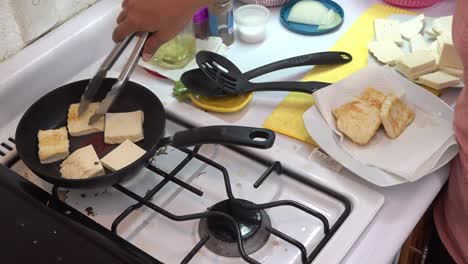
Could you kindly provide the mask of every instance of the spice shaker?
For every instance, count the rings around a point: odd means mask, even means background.
[[[195,36],[196,38],[201,39],[208,37],[209,33],[209,24],[208,20],[209,18],[208,11],[208,7],[204,7],[197,11],[193,17],[193,24]]]
[[[234,33],[233,4],[233,0],[219,0],[209,6],[209,31],[212,36],[218,36],[222,38],[225,45],[231,45],[234,41]]]

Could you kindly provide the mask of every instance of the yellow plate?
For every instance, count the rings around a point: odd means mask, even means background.
[[[218,98],[214,97],[208,97],[200,95],[196,95],[188,94],[189,97],[193,104],[202,109],[215,112],[230,113],[239,111],[245,107],[249,103],[253,97],[253,93],[249,93],[247,94],[230,97],[222,97]]]

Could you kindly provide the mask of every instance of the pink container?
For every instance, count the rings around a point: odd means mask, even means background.
[[[384,0],[384,2],[401,7],[408,8],[422,8],[432,6],[442,1],[443,0]]]

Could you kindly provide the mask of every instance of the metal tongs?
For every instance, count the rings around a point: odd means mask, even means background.
[[[140,57],[145,43],[149,35],[147,31],[138,36],[138,40],[128,60],[118,78],[118,79],[101,103],[99,107],[89,121],[89,125],[97,121],[106,114],[113,103],[125,86],[134,70]],[[112,67],[136,34],[132,34],[120,43],[117,43],[111,52],[106,58],[95,75],[90,81],[81,99],[78,114],[80,115],[85,112],[101,87],[102,82],[106,77],[107,73]]]

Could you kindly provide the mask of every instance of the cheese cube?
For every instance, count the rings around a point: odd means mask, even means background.
[[[375,35],[377,41],[388,41],[393,42],[399,45],[401,45],[403,42],[400,31],[400,26],[399,22],[395,20],[379,19],[375,19],[374,21]]]
[[[414,81],[418,79],[419,77],[427,74],[432,73],[438,70],[438,66],[436,65],[433,66],[428,68],[427,68],[417,72],[411,73],[407,73],[409,74],[405,75],[410,81]]]
[[[455,76],[459,78],[463,78],[464,72],[464,70],[448,67],[441,67],[440,70],[451,75]]]
[[[437,70],[436,61],[431,52],[427,51],[417,51],[403,56],[396,66],[395,69],[403,74],[411,80],[416,79],[421,76],[430,72]]]
[[[147,152],[129,140],[126,140],[116,148],[109,153],[103,158],[102,157],[101,162],[104,167],[112,171],[117,171],[124,168],[137,160]]]
[[[368,46],[370,53],[372,53],[377,60],[385,64],[389,64],[392,65],[394,64],[403,56],[403,52],[401,50],[394,42],[386,41],[380,42],[382,41],[378,41],[376,42],[371,42]]]
[[[96,102],[90,104],[84,113],[80,117],[78,114],[79,104],[74,104],[70,105],[68,115],[68,128],[70,135],[75,136],[81,136],[90,134],[104,131],[104,118],[103,118],[92,124],[92,126],[88,124],[90,119],[94,114],[98,108],[100,103]]]
[[[401,24],[400,29],[401,34],[404,38],[409,40],[420,33],[424,26],[424,15],[422,14],[420,15],[415,17]]]
[[[46,164],[55,162],[66,158],[69,154],[69,143],[67,129],[64,127],[52,130],[39,130],[38,135],[38,145],[39,151],[38,153],[41,164]]]
[[[437,39],[436,41],[432,42],[430,46],[431,52],[434,57],[435,58],[437,63],[439,62],[440,57],[440,53]]]
[[[61,165],[60,171],[63,178],[72,179],[85,179],[104,175],[105,173],[104,169],[92,145],[87,146],[77,150],[70,155]]]
[[[137,142],[144,139],[143,127],[144,115],[143,111],[138,111],[123,113],[108,113],[105,118],[106,122],[105,126],[104,139],[105,143],[110,144],[119,144],[123,142],[128,139],[133,142]]]
[[[448,67],[460,69],[463,69],[463,64],[459,55],[453,44],[452,35],[450,34],[444,34],[442,35],[437,37],[439,51],[440,53],[440,57],[438,63],[440,67]]]
[[[431,48],[427,43],[421,34],[417,34],[410,39],[410,43],[411,51],[413,52],[422,50],[423,51],[431,51]]]
[[[418,82],[422,84],[438,90],[458,85],[460,83],[460,79],[456,77],[441,71],[436,71],[438,72],[431,73],[420,77],[418,81]]]
[[[444,16],[446,17],[441,17],[437,18],[433,21],[432,28],[433,30],[439,34],[450,33],[452,32],[453,16]]]
[[[425,28],[425,31],[426,35],[430,37],[431,38],[436,38],[439,34],[433,30],[433,28],[428,26],[428,27]]]

